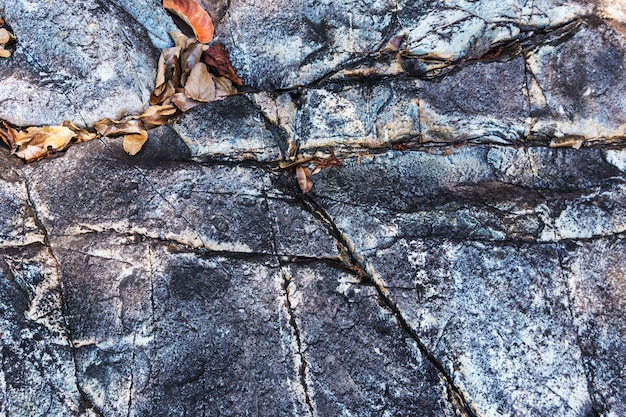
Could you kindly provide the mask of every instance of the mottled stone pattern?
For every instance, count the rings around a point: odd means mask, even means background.
[[[150,131],[147,145],[133,158],[124,153],[121,139],[107,138],[73,146],[62,154],[27,166],[0,148],[0,416],[312,416],[618,417],[626,414],[626,140],[626,7],[625,2],[548,0],[408,1],[200,0],[215,19],[217,41],[225,44],[245,85],[242,94],[197,107]],[[140,113],[148,104],[159,49],[172,45],[167,34],[177,26],[156,0],[83,0],[76,2],[0,1],[0,14],[18,38],[11,58],[0,58],[0,119],[23,127],[71,121],[88,126],[100,118]],[[292,165],[309,161],[322,167],[307,195],[299,189]]]

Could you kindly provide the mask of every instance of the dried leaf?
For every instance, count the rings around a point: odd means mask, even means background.
[[[29,162],[46,157],[58,151],[65,149],[70,142],[77,134],[65,126],[46,126],[44,127],[30,127],[23,131],[19,131],[15,140],[16,148],[15,154]]]
[[[180,60],[181,64],[181,68],[180,85],[183,86],[186,84],[189,75],[194,66],[199,63],[202,56],[202,44],[195,41],[182,50]]]
[[[202,55],[203,60],[216,75],[225,77],[232,81],[235,84],[240,86],[243,84],[232,65],[227,52],[224,46],[220,44],[216,44],[204,48],[204,51]]]
[[[80,143],[90,141],[96,138],[97,134],[89,131],[78,126],[71,122],[66,120],[62,125],[72,130],[76,135],[76,143]]]
[[[136,117],[142,121],[145,129],[150,129],[165,124],[170,117],[176,114],[177,110],[174,106],[170,104],[171,105],[152,106],[148,107],[145,112],[141,115]]]
[[[209,15],[195,0],[163,0],[163,7],[171,11],[180,17],[191,27],[199,42],[204,43],[210,42],[213,38],[214,32],[214,28],[211,17]]]
[[[216,88],[214,78],[209,72],[205,64],[199,61],[192,69],[184,88],[185,94],[190,98],[197,101],[206,102],[214,101],[216,97]]]
[[[216,77],[214,78],[216,93],[216,99],[220,99],[224,97],[233,95],[238,94],[236,89],[230,80],[224,77]]]
[[[123,148],[126,152],[132,156],[136,154],[140,151],[147,140],[148,139],[148,135],[147,131],[143,130],[138,133],[125,135],[123,139]]]
[[[170,36],[174,42],[175,46],[181,48],[181,50],[187,48],[185,47],[189,46],[190,42],[196,41],[197,42],[195,39],[187,37],[186,35],[179,31],[171,31],[173,32],[169,32]]]
[[[296,177],[300,188],[303,193],[307,193],[313,188],[313,183],[310,178],[311,173],[308,167],[305,167],[299,164],[296,168]]]
[[[8,58],[11,56],[11,52],[8,50],[7,50],[0,45],[0,58]]]
[[[106,118],[95,123],[94,126],[95,130],[102,136],[106,136],[111,137],[130,134],[138,134],[144,130],[143,125],[141,121],[132,119],[128,121],[117,121]]]
[[[17,130],[10,126],[5,122],[3,120],[0,124],[0,137],[3,141],[9,148],[12,152],[15,150],[16,146],[15,142],[17,138]]]
[[[0,44],[6,44],[16,39],[15,38],[15,37],[5,28],[0,28]]]
[[[203,104],[203,103],[192,99],[187,96],[184,92],[180,92],[173,95],[171,102],[179,108],[183,113],[199,105]]]
[[[0,27],[2,24],[3,26],[5,22],[4,21],[1,17],[0,20]]]
[[[167,81],[167,82],[158,87],[151,93],[150,100],[150,104],[155,105],[164,104],[169,98],[173,96],[176,91],[171,81]]]

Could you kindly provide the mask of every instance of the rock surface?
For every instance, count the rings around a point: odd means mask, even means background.
[[[234,0],[210,3],[218,40],[226,44],[247,93],[198,107],[153,130],[144,149],[133,158],[123,152],[121,139],[105,138],[75,146],[54,158],[25,165],[0,148],[0,346],[0,415],[15,416],[564,416],[620,416],[626,414],[626,302],[626,103],[622,93],[626,82],[626,8],[617,3],[556,1],[328,2]],[[87,123],[144,109],[154,78],[158,47],[168,46],[172,21],[156,1],[2,2],[0,12],[19,39],[13,57],[0,60],[0,118],[21,125],[59,123],[66,119]],[[300,163],[317,169],[311,193],[302,194],[292,171]]]

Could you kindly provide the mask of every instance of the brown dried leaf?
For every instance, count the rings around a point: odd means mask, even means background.
[[[160,126],[166,123],[169,118],[174,115],[177,111],[176,107],[170,104],[166,105],[156,106],[151,106],[147,108],[145,112],[141,115],[136,117],[142,121],[145,129],[149,129]]]
[[[0,19],[0,27],[2,24],[3,26],[5,22],[1,17]]]
[[[301,165],[295,167],[296,173],[296,177],[300,188],[303,193],[307,193],[313,188],[313,183],[310,178],[311,174],[309,168]]]
[[[189,44],[186,48],[182,50],[181,55],[181,68],[180,85],[183,86],[186,84],[189,75],[194,66],[199,63],[202,55],[202,47],[203,45],[194,40],[193,42]]]
[[[235,84],[240,86],[243,85],[242,81],[236,72],[232,65],[227,52],[224,46],[220,44],[216,44],[204,48],[204,51],[202,55],[203,60],[216,75],[225,77],[232,81]]]
[[[90,141],[96,138],[97,134],[89,131],[78,126],[71,122],[67,120],[63,122],[62,126],[66,127],[70,129],[76,133],[76,143],[80,143]]]
[[[192,99],[187,96],[184,92],[180,92],[173,95],[171,102],[179,108],[183,113],[199,105],[203,104],[203,103]]]
[[[5,28],[0,28],[0,44],[6,44],[16,39],[15,38],[15,37]]]
[[[8,58],[11,56],[11,52],[8,50],[7,50],[0,45],[0,58]]]
[[[29,162],[46,157],[58,151],[65,149],[72,139],[76,137],[76,133],[70,129],[64,126],[47,126],[43,127],[30,127],[25,131],[18,131],[15,143],[17,146],[15,153],[18,157],[22,158]]]
[[[150,104],[155,105],[164,104],[170,97],[174,95],[175,89],[171,81],[167,81],[167,82],[163,84],[158,87],[151,93],[150,100]]]
[[[106,118],[95,123],[94,126],[95,130],[102,136],[106,136],[111,137],[130,134],[137,134],[144,130],[142,122],[139,120],[132,119],[128,121],[117,121]]]
[[[187,37],[186,35],[179,31],[171,31],[173,32],[169,32],[170,36],[174,42],[175,46],[184,49],[192,42],[197,42],[197,40],[192,38]]]
[[[16,149],[16,144],[15,142],[17,138],[17,134],[18,134],[17,130],[10,126],[6,122],[2,121],[0,124],[0,137],[3,141],[9,148],[12,152]]]
[[[209,72],[205,64],[199,61],[192,69],[184,89],[185,94],[191,99],[202,102],[210,102],[215,100],[216,96],[216,88],[214,78]]]
[[[215,77],[214,79],[216,91],[216,99],[220,99],[224,97],[233,95],[238,94],[236,89],[230,80],[224,77]]]
[[[123,148],[126,152],[132,156],[136,154],[140,151],[147,140],[148,139],[148,135],[147,131],[143,130],[138,133],[130,134],[124,136],[123,141]]]

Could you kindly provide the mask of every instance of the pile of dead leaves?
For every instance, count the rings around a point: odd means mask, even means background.
[[[5,23],[1,17],[0,20],[0,58],[7,58],[11,56],[11,52],[7,49],[5,47],[10,44],[16,40],[14,36],[8,29],[9,28],[4,27]]]
[[[237,94],[236,85],[242,86],[241,80],[237,75],[230,62],[225,48],[220,44],[206,45],[177,32],[171,34],[176,46],[163,50],[158,64],[156,86],[151,95],[150,106],[140,115],[127,117],[121,120],[102,119],[94,124],[94,132],[81,128],[67,121],[60,126],[29,127],[24,130],[17,129],[4,122],[0,122],[0,138],[15,155],[29,162],[45,158],[65,149],[72,144],[92,140],[99,137],[116,137],[123,136],[123,147],[131,156],[139,152],[148,138],[147,130],[163,125],[172,117],[201,104],[221,99],[227,96]]]

